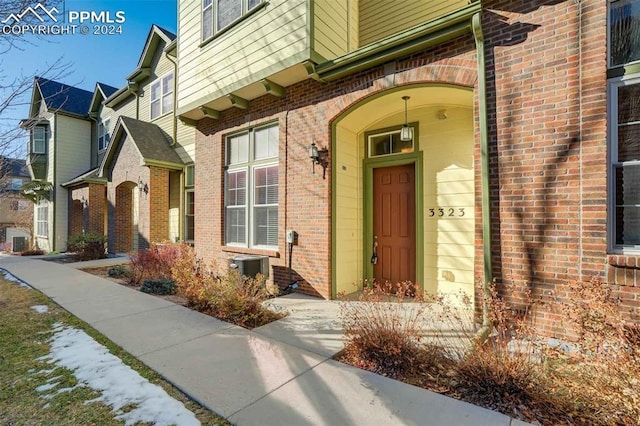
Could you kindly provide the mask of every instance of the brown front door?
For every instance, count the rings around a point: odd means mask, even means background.
[[[378,282],[394,284],[405,281],[415,282],[416,275],[415,197],[415,167],[413,163],[408,165],[396,166],[373,169],[373,227],[374,241],[377,241],[377,261],[374,265],[374,277]]]

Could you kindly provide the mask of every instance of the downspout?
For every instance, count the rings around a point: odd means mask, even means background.
[[[177,62],[170,58],[169,54],[165,52],[166,59],[173,63],[174,67],[173,90],[174,104],[172,109],[173,121],[172,129],[173,131],[172,138],[173,136],[172,146],[175,146],[177,143],[177,116],[176,112],[177,90],[177,80],[178,76],[177,74],[178,70],[177,66]]]
[[[53,153],[53,182],[52,193],[53,207],[52,205],[53,214],[51,238],[49,241],[49,246],[51,251],[56,251],[56,227],[57,199],[56,201],[57,193],[56,189],[57,185],[57,162],[58,160],[57,155],[58,141],[57,143],[58,123],[58,116],[57,111],[54,115],[54,127],[53,142],[54,146]]]
[[[184,216],[186,212],[186,208],[185,204],[186,200],[185,190],[186,178],[186,167],[180,175],[180,184],[178,223],[178,238],[181,242],[185,240],[184,223]],[[165,51],[165,57],[174,65],[173,92],[172,125],[172,140],[171,147],[175,147],[177,144],[177,116],[176,112],[177,92],[177,82],[178,74],[177,62],[170,58],[169,54]],[[194,162],[194,174],[195,172],[195,160]]]
[[[490,285],[493,281],[491,241],[490,188],[488,142],[488,120],[487,111],[485,46],[481,20],[481,11],[472,16],[472,27],[477,50],[479,115],[481,162],[481,180],[482,214],[483,260],[484,267],[483,284],[482,327],[476,332],[476,340],[483,343],[490,335],[492,327],[488,303],[491,296]]]

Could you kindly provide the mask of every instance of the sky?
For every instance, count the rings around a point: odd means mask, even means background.
[[[156,24],[172,32],[177,34],[177,0],[65,0],[64,5],[67,21],[71,11],[108,12],[112,21],[117,18],[116,12],[120,11],[124,12],[124,22],[115,25],[121,25],[122,34],[100,35],[92,34],[95,23],[85,22],[89,27],[91,33],[87,35],[80,34],[78,29],[76,34],[42,35],[39,39],[28,35],[25,39],[31,43],[23,43],[20,49],[14,48],[0,55],[0,74],[3,79],[0,84],[5,84],[22,75],[38,75],[50,65],[60,58],[70,65],[70,74],[58,81],[87,90],[93,91],[96,81],[119,88],[125,85],[125,76],[131,73],[136,67],[149,31],[152,24]],[[19,120],[28,116],[28,105],[22,105],[6,113],[1,123],[15,122],[16,127]],[[0,1],[0,22],[7,17],[6,11],[2,10]],[[32,5],[38,5],[36,0]]]

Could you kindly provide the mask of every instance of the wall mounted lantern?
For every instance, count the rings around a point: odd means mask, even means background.
[[[315,142],[313,142],[309,149],[309,157],[312,161],[312,166],[313,174],[315,174],[315,165],[317,164],[323,166],[323,179],[327,178],[326,177],[326,170],[328,166],[328,152],[327,148],[319,150]]]
[[[140,192],[143,193],[147,194],[149,190],[148,186],[145,182],[144,184],[139,177],[138,183],[137,186]]]

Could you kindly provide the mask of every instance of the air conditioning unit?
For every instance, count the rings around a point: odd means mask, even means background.
[[[265,278],[269,276],[269,258],[266,256],[244,255],[236,256],[230,259],[230,268],[237,269],[240,275],[254,278],[258,273],[262,274]]]

